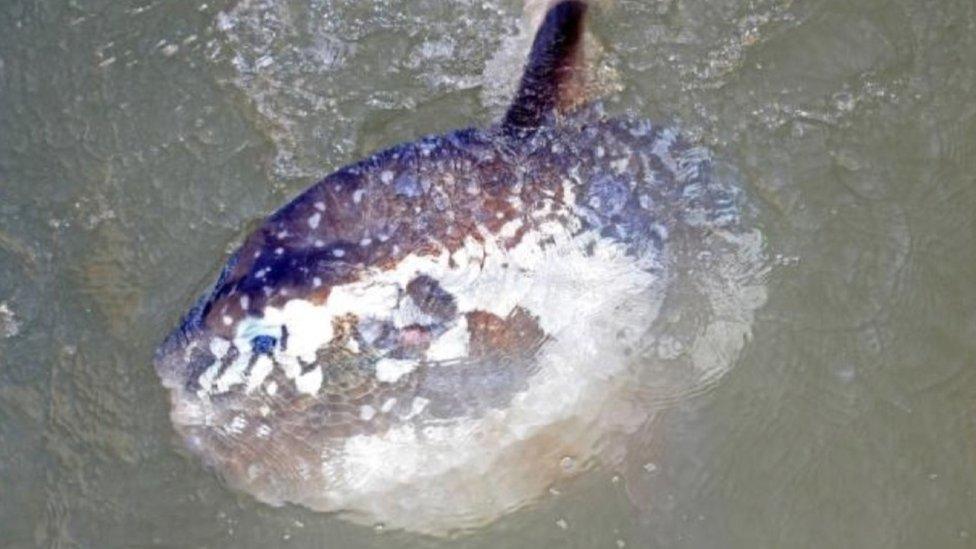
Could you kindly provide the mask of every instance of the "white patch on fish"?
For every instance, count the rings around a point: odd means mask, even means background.
[[[395,383],[403,376],[413,371],[419,364],[416,360],[402,360],[387,358],[383,358],[378,360],[375,366],[376,376],[377,380],[388,383]]]
[[[433,361],[445,361],[463,358],[468,354],[468,346],[470,335],[468,328],[466,317],[460,316],[458,322],[452,327],[432,342],[426,352],[426,359]]]
[[[274,365],[271,359],[266,355],[261,355],[256,360],[250,371],[247,381],[246,391],[249,395],[264,382],[268,375],[272,372]]]
[[[296,389],[301,393],[312,395],[316,394],[322,386],[323,380],[323,373],[321,367],[315,366],[309,371],[297,377],[295,381]]]

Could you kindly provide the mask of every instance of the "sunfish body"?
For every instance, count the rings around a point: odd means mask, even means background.
[[[436,534],[482,525],[539,497],[555,482],[596,465],[619,467],[634,435],[643,434],[654,410],[640,400],[648,380],[647,349],[660,347],[659,312],[677,278],[676,265],[736,265],[751,231],[742,224],[740,191],[714,177],[709,152],[686,142],[672,129],[629,118],[607,118],[597,107],[576,105],[584,3],[569,0],[552,6],[537,34],[517,98],[501,123],[487,129],[467,129],[398,146],[335,172],[269,217],[232,256],[212,290],[193,308],[157,352],[156,369],[171,395],[173,424],[189,446],[231,484],[271,504],[290,502],[364,521]]]

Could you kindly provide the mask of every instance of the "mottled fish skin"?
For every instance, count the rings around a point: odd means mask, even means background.
[[[390,269],[407,255],[458,251],[467,239],[500,238],[504,247],[514,247],[533,226],[550,220],[566,224],[568,216],[578,217],[578,233],[594,230],[626,246],[634,256],[653,256],[662,261],[667,236],[674,231],[731,226],[737,221],[737,189],[727,186],[709,185],[710,158],[707,149],[692,147],[672,129],[626,118],[606,119],[598,106],[592,106],[539,131],[532,139],[514,143],[500,136],[500,127],[484,131],[467,129],[398,146],[331,174],[267,219],[232,257],[212,291],[196,306],[162,347],[158,363],[163,377],[194,391],[202,371],[186,370],[183,358],[167,363],[168,348],[185,352],[189,342],[202,333],[232,341],[241,319],[259,314],[266,306],[281,307],[295,298],[324,303],[331,287],[361,280],[373,269]],[[517,229],[501,236],[502,229],[515,223]]]
[[[364,521],[393,521],[387,508],[367,499],[383,497],[382,473],[375,482],[364,480],[349,444],[368,444],[372,438],[409,431],[411,444],[452,445],[451,433],[494,422],[522,404],[549,355],[607,346],[610,336],[579,342],[587,324],[625,327],[652,319],[676,256],[723,244],[712,233],[738,230],[740,198],[736,187],[712,179],[709,151],[692,146],[671,128],[628,117],[607,117],[598,104],[559,113],[560,96],[543,97],[530,92],[500,124],[486,129],[465,129],[400,145],[344,168],[320,181],[268,218],[231,257],[212,290],[200,300],[158,350],[155,368],[171,393],[173,423],[189,446],[232,483],[271,503],[296,502],[317,509],[361,514]],[[433,533],[463,525],[464,505],[459,510],[414,509],[415,529]],[[486,521],[529,500],[538,487],[527,481],[528,490],[480,516],[473,510],[469,522]],[[566,19],[579,27],[582,2],[565,2],[555,7],[543,31]],[[559,455],[591,439],[567,435],[532,455]],[[533,72],[531,61],[522,92],[564,70]],[[632,334],[611,344],[633,345],[649,326],[635,326]],[[556,63],[576,52],[562,43]],[[607,284],[586,283],[587,276],[608,277]],[[582,305],[570,304],[578,281]],[[389,478],[410,483],[410,471]],[[575,320],[573,310],[592,312]],[[458,437],[457,445],[475,443]]]

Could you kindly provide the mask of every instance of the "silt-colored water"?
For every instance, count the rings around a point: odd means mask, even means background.
[[[488,123],[501,113],[525,52],[520,3],[514,0],[458,1],[245,0],[200,2],[11,0],[0,5],[0,547],[539,547],[972,547],[976,540],[976,116],[976,7],[971,1],[614,0],[593,10],[592,29],[603,50],[597,68],[606,87],[608,108],[675,124],[737,167],[759,213],[771,258],[767,300],[733,369],[704,392],[683,398],[667,411],[645,470],[653,498],[638,510],[612,471],[590,473],[539,502],[468,536],[445,540],[362,526],[296,507],[271,508],[232,490],[183,450],[168,421],[168,402],[150,363],[154,348],[221,266],[228,252],[256,221],[321,176],[380,147],[457,127]]]

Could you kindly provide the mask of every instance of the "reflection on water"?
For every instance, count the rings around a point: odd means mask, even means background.
[[[669,402],[645,461],[623,476],[644,475],[636,494],[612,472],[598,472],[554,489],[543,501],[457,542],[471,547],[528,545],[706,547],[968,547],[976,533],[975,291],[976,107],[973,101],[976,10],[971,2],[721,2],[615,1],[595,10],[592,30],[604,49],[599,63],[619,79],[621,90],[608,99],[610,109],[677,123],[736,166],[754,199],[775,262],[768,278],[768,298],[733,369],[698,395]],[[42,545],[311,546],[428,546],[446,543],[400,532],[362,527],[295,507],[271,508],[231,491],[181,451],[167,417],[167,402],[149,362],[158,339],[207,282],[248,226],[315,178],[379,146],[492,119],[510,72],[498,71],[497,53],[520,39],[518,2],[251,2],[172,3],[95,1],[83,5],[51,1],[4,3],[0,15],[0,383],[0,545],[18,547]],[[679,352],[665,343],[656,352]]]

